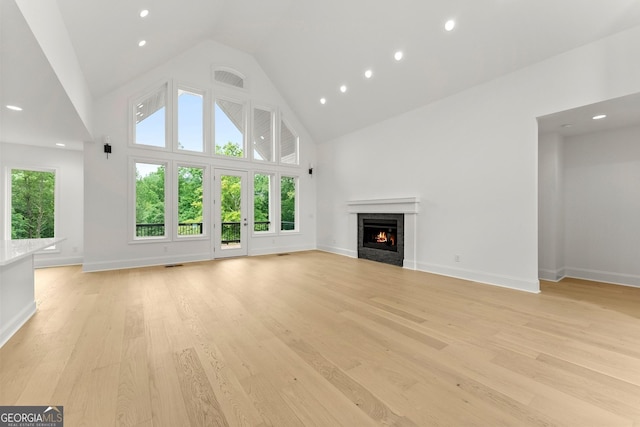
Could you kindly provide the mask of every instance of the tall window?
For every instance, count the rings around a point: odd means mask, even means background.
[[[219,155],[240,158],[245,157],[244,140],[245,118],[244,104],[222,99],[217,99],[215,103],[214,117],[215,135],[215,153]]]
[[[273,175],[269,174],[256,173],[254,176],[254,232],[266,232],[273,231],[272,218],[272,208],[271,197],[272,191]]]
[[[253,158],[257,160],[261,160],[270,162],[274,162],[273,147],[273,112],[258,108],[253,109]]]
[[[280,136],[280,163],[287,164],[296,165],[299,163],[298,156],[298,138],[284,121],[281,121]]]
[[[297,215],[297,178],[290,176],[281,176],[280,183],[281,207],[281,231],[290,231],[297,230],[297,223],[296,219]]]
[[[17,169],[11,169],[11,239],[34,239],[55,237],[55,172],[49,171],[40,171]]]
[[[203,224],[203,182],[204,168],[200,167],[178,167],[178,236],[201,235],[204,233]]]
[[[166,236],[165,223],[165,172],[166,166],[162,164],[147,163],[135,162],[136,180],[135,194],[136,206],[136,227],[135,236],[141,238],[158,237],[162,237]]]
[[[204,103],[202,94],[180,89],[178,91],[178,149],[198,152],[204,152]]]
[[[134,138],[135,144],[139,144],[156,147],[166,147],[166,118],[167,84],[165,84],[156,91],[148,95],[134,105],[135,125],[135,134]]]

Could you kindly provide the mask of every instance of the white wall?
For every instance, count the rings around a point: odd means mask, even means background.
[[[566,276],[640,286],[640,126],[634,126],[615,130],[565,138],[564,147],[564,192],[566,259]]]
[[[56,250],[45,254],[37,254],[35,258],[35,265],[39,267],[78,264],[82,263],[83,257],[83,205],[84,201],[83,180],[83,152],[70,150],[46,148],[19,144],[0,143],[0,186],[3,190],[0,202],[0,239],[11,239],[10,230],[6,226],[10,220],[10,208],[5,196],[10,185],[8,174],[10,169],[54,169],[56,173],[56,198],[57,219],[56,230],[57,236],[67,238],[56,246]]]
[[[86,143],[84,153],[85,177],[85,271],[214,259],[211,240],[147,243],[131,243],[129,230],[133,220],[133,201],[130,189],[132,184],[130,160],[133,155],[160,159],[196,162],[211,167],[291,173],[300,173],[300,233],[251,238],[248,245],[250,255],[311,249],[315,248],[316,234],[316,178],[308,175],[308,165],[315,162],[315,145],[307,132],[256,62],[251,56],[208,40],[96,101],[93,115],[96,143]],[[256,104],[278,107],[300,137],[300,167],[292,167],[262,164],[240,160],[222,160],[207,156],[161,152],[129,146],[128,125],[129,99],[170,79],[202,89],[212,89],[211,65],[230,67],[245,75],[248,82],[247,96]],[[103,152],[102,137],[110,135],[113,152],[108,160]]]
[[[345,204],[348,200],[416,196],[422,199],[418,221],[417,267],[422,270],[534,292],[539,291],[538,272],[538,141],[536,117],[640,91],[640,28],[635,28],[561,55],[442,100],[318,146],[318,218],[318,246],[322,249],[339,253],[349,253],[356,237],[347,232],[348,215]],[[382,161],[386,167],[374,169]],[[456,254],[460,255],[460,262],[453,261]]]
[[[556,281],[565,276],[564,246],[564,230],[565,224],[564,214],[563,145],[563,136],[553,133],[539,135],[539,171],[538,180],[539,195],[538,199],[539,227],[538,249],[539,275],[541,279]]]

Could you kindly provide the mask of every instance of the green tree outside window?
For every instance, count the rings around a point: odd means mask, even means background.
[[[54,238],[55,230],[55,173],[53,172],[11,169],[11,239]]]

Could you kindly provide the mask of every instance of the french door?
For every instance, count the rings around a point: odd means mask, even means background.
[[[214,230],[215,258],[245,256],[249,253],[247,246],[249,229],[247,196],[248,192],[248,173],[243,171],[220,169],[214,169],[214,175],[215,179],[214,216],[215,225]]]

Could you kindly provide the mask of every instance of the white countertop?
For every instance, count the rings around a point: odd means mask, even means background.
[[[0,240],[0,266],[5,266],[17,261],[34,253],[65,240],[64,238],[47,238],[43,239],[29,239],[7,240]]]

